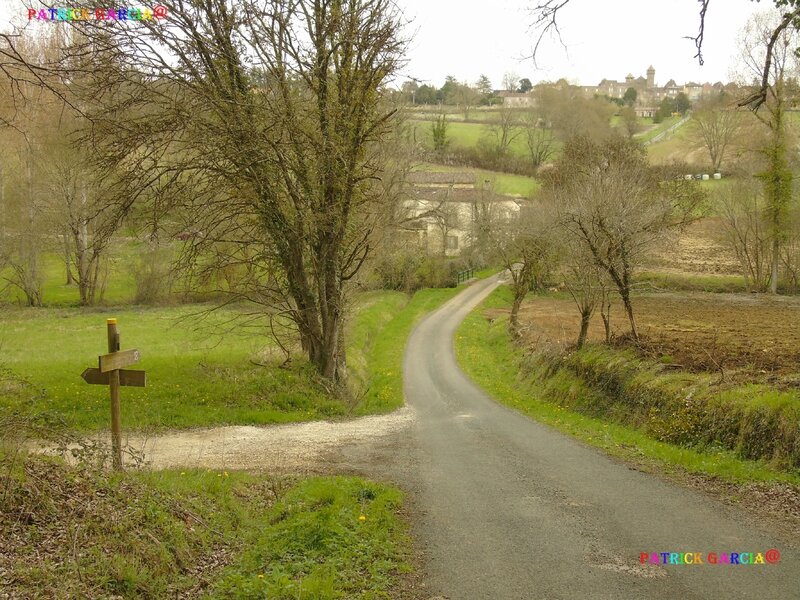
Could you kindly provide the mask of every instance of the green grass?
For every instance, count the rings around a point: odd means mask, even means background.
[[[354,308],[347,332],[348,347],[347,361],[349,374],[355,393],[369,386],[370,382],[370,367],[372,360],[372,351],[380,336],[384,335],[384,327],[406,308],[409,302],[409,296],[399,291],[374,291],[360,295],[357,304]]]
[[[537,420],[576,437],[613,455],[640,462],[650,461],[665,469],[677,468],[693,473],[700,473],[737,481],[786,481],[800,484],[800,476],[772,468],[763,462],[739,459],[733,452],[722,449],[706,452],[657,441],[639,430],[576,412],[548,400],[551,392],[547,385],[561,386],[565,393],[579,393],[584,384],[578,377],[564,377],[546,384],[535,378],[522,378],[519,371],[524,357],[522,349],[513,344],[507,329],[507,319],[500,318],[491,323],[481,315],[486,308],[509,306],[511,290],[500,288],[466,318],[457,332],[456,353],[461,367],[495,399]]]
[[[644,129],[639,133],[634,137],[641,142],[646,142],[650,140],[673,126],[680,121],[680,117],[668,117],[658,124],[653,123],[652,118],[647,118],[639,119]]]
[[[686,124],[657,142],[647,146],[647,152],[651,163],[656,164],[663,164],[672,162],[675,160],[686,160],[687,154],[696,150],[701,147],[694,140],[691,131],[691,123]],[[703,160],[707,160],[706,155],[702,154]]]
[[[501,107],[479,107],[470,109],[467,122],[475,121],[479,122],[494,121],[498,121],[501,111]],[[409,110],[408,114],[413,119],[430,121],[439,116],[442,112],[441,107],[414,107]],[[453,106],[444,106],[444,113],[449,121],[465,121],[464,112]]]
[[[481,139],[487,137],[491,138],[492,135],[487,124],[449,121],[447,131],[447,138],[452,146],[464,148],[475,148]],[[431,121],[420,121],[415,124],[415,138],[432,149],[431,128]],[[522,157],[527,155],[527,149],[524,136],[521,132],[511,143],[509,147],[512,154]]]
[[[46,412],[64,420],[68,426],[82,430],[96,430],[108,427],[108,387],[88,385],[79,377],[85,368],[97,366],[97,356],[106,353],[106,317],[118,317],[123,349],[139,348],[143,359],[134,367],[147,370],[147,388],[122,388],[122,422],[125,430],[151,430],[234,424],[269,424],[341,417],[351,414],[385,413],[403,404],[401,367],[406,338],[417,320],[455,294],[457,289],[422,290],[411,298],[397,291],[368,292],[357,297],[348,326],[347,352],[357,407],[345,399],[331,396],[306,360],[298,355],[288,366],[280,366],[285,357],[264,329],[239,328],[226,334],[237,309],[222,309],[207,314],[202,320],[194,315],[211,307],[199,305],[165,308],[130,308],[111,311],[96,309],[19,309],[0,314],[0,364],[29,383],[0,389],[0,409],[31,414]]]
[[[477,183],[481,183],[487,179],[493,182],[493,190],[499,194],[518,196],[528,198],[534,196],[539,190],[541,186],[537,179],[521,175],[517,175],[469,167],[454,167],[429,163],[423,163],[417,166],[417,170],[435,172],[468,172],[476,174]]]
[[[304,482],[287,494],[266,516],[267,527],[258,528],[247,544],[247,548],[233,565],[225,570],[212,588],[211,597],[235,598],[314,599],[325,600],[337,598],[370,599],[386,598],[398,572],[409,569],[403,562],[408,543],[404,528],[398,521],[396,513],[402,501],[402,495],[398,490],[359,479],[338,477],[312,479]]]
[[[62,416],[70,427],[90,430],[106,427],[108,422],[108,390],[106,386],[87,385],[79,376],[86,367],[97,367],[97,356],[107,352],[105,319],[112,316],[118,318],[123,349],[138,348],[143,358],[135,367],[147,370],[148,384],[146,388],[122,388],[122,418],[125,429],[186,427],[240,423],[259,424],[308,420],[345,414],[344,403],[330,398],[315,381],[310,365],[301,361],[286,368],[279,368],[280,354],[265,331],[222,335],[220,331],[235,314],[233,310],[215,311],[201,322],[192,313],[211,308],[197,305],[174,308],[143,309],[137,308],[109,311],[70,309],[28,309],[10,312],[3,318],[0,336],[0,363],[27,380],[37,392],[15,398],[4,395],[0,399],[7,409],[31,412],[50,411]],[[250,361],[269,365],[259,366]]]
[[[402,406],[404,399],[403,392],[402,367],[406,341],[416,323],[425,315],[440,306],[459,292],[461,288],[447,288],[443,289],[425,289],[418,291],[400,312],[385,326],[374,340],[367,365],[367,379],[370,384],[356,410],[357,414],[385,413]]]
[[[27,520],[7,519],[0,523],[3,536],[14,541],[4,552],[12,591],[20,597],[98,597],[161,598],[172,597],[304,599],[388,599],[398,575],[407,570],[408,540],[405,524],[397,517],[403,495],[392,487],[350,477],[312,478],[300,481],[237,473],[186,470],[132,473],[108,476],[77,467],[67,467],[39,458],[29,458],[11,468],[7,456],[0,455],[0,486],[6,493],[0,495],[0,508],[7,514],[25,513]]]

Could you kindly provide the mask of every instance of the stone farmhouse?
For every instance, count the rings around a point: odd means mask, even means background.
[[[408,187],[403,206],[400,229],[405,241],[416,245],[430,255],[458,256],[461,252],[477,243],[483,233],[517,218],[524,199],[497,194],[491,190],[488,180],[479,183],[476,173],[443,173],[413,172],[407,177]]]
[[[524,93],[520,92],[496,91],[495,94],[502,100],[502,104],[514,108],[525,108],[534,106],[535,102],[534,95],[530,92]]]

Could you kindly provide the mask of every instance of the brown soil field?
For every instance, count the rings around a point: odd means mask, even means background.
[[[736,378],[787,383],[800,386],[800,377],[791,375],[800,373],[800,297],[774,297],[752,294],[715,294],[699,293],[666,293],[642,295],[634,298],[634,309],[642,341],[639,350],[655,358],[694,371],[736,372]],[[563,346],[574,344],[579,328],[578,312],[571,298],[561,295],[540,297],[526,301],[520,312],[526,341],[532,346],[551,344]],[[624,336],[629,328],[620,303],[611,307],[612,334],[618,337]],[[590,330],[590,339],[601,341],[605,335],[600,315],[595,313]]]
[[[684,232],[662,245],[643,266],[647,269],[703,274],[728,275],[739,275],[739,264],[735,256],[722,242],[722,225],[718,218],[705,218],[689,226]]]

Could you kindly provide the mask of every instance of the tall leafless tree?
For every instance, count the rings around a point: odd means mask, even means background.
[[[164,1],[168,19],[136,22],[124,27],[108,27],[103,23],[71,21],[75,34],[71,50],[58,64],[29,66],[30,79],[46,68],[83,75],[71,91],[82,96],[82,109],[94,126],[85,141],[93,143],[108,164],[119,164],[127,173],[121,193],[135,201],[156,187],[173,185],[188,189],[181,213],[192,218],[196,232],[188,258],[202,266],[238,265],[248,286],[238,295],[284,313],[295,322],[304,351],[322,376],[338,383],[346,378],[344,342],[345,285],[355,276],[370,252],[372,231],[385,194],[379,182],[383,166],[378,145],[387,132],[394,111],[385,107],[381,91],[400,64],[405,42],[400,38],[401,15],[391,0],[212,0],[201,2]],[[17,60],[13,48],[0,53],[9,63]]]
[[[554,212],[538,201],[533,201],[522,206],[519,218],[504,223],[495,230],[496,249],[501,263],[507,270],[510,276],[513,298],[509,321],[509,331],[514,338],[519,337],[521,333],[519,314],[524,299],[532,289],[541,289],[555,268],[558,258],[560,246],[555,227]]]
[[[740,130],[742,120],[742,116],[736,109],[735,104],[724,95],[706,99],[696,105],[692,113],[692,126],[695,137],[705,148],[708,152],[712,168],[715,172],[719,171],[726,155]]]
[[[569,236],[579,241],[584,249],[615,286],[624,306],[633,338],[639,339],[632,303],[632,292],[635,272],[648,250],[669,231],[682,226],[697,217],[703,195],[693,182],[665,178],[664,174],[650,167],[644,149],[634,141],[618,138],[598,143],[584,136],[568,140],[554,170],[546,175],[541,196],[559,216],[559,221]]]

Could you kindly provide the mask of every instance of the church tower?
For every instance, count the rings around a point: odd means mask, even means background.
[[[648,68],[647,73],[647,89],[651,89],[655,87],[654,79],[655,75],[655,70],[653,66],[652,65]]]

